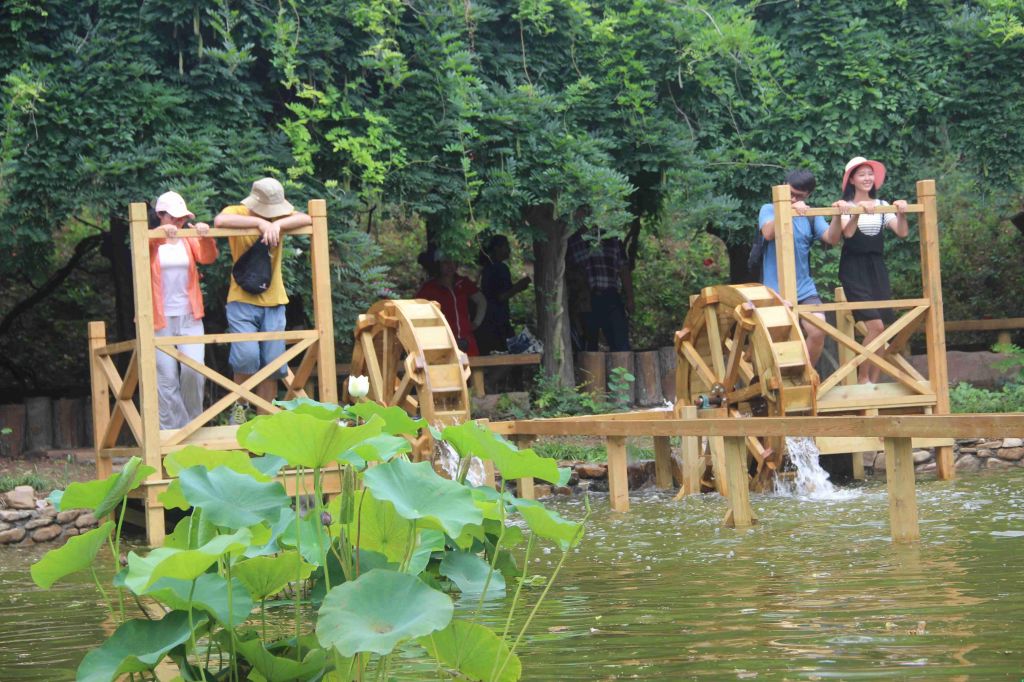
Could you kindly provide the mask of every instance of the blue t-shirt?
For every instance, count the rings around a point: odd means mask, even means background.
[[[821,216],[815,216],[813,226],[813,233],[809,218],[795,215],[792,220],[795,246],[797,293],[798,302],[818,295],[815,283],[810,274],[809,265],[809,253],[813,244],[821,239],[828,229],[828,222]],[[767,242],[763,257],[762,283],[778,292],[778,278],[775,240]],[[761,207],[758,219],[758,230],[766,222],[774,220],[774,206],[770,203]]]

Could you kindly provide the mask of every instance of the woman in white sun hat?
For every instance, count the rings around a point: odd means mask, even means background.
[[[206,222],[190,223],[196,217],[188,208],[184,199],[177,192],[166,192],[157,199],[154,208],[159,220],[158,229],[163,229],[166,238],[149,240],[154,324],[156,336],[190,336],[203,334],[204,307],[197,264],[209,264],[216,260],[218,252],[215,240],[204,236],[210,229]],[[179,429],[203,412],[203,397],[204,379],[202,375],[163,352],[157,352],[156,357],[160,429]],[[199,363],[204,363],[204,344],[179,344],[177,350]],[[186,228],[195,228],[201,236],[197,238],[178,238],[177,231]]]
[[[884,258],[884,228],[892,230],[900,239],[908,236],[909,228],[906,211],[907,201],[895,200],[891,206],[896,212],[886,212],[883,207],[890,204],[877,198],[877,193],[885,180],[886,170],[882,163],[859,156],[850,160],[846,165],[842,182],[842,198],[833,205],[844,210],[857,206],[865,208],[865,214],[837,216],[833,221],[840,220],[844,239],[840,260],[839,275],[847,300],[852,302],[889,300],[893,297]],[[867,332],[863,341],[865,345],[881,334],[891,316],[890,310],[866,309],[852,311],[856,320],[864,322]],[[877,383],[881,369],[870,363],[862,363],[858,370],[859,383]]]

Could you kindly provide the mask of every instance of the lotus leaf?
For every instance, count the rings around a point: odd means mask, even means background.
[[[253,606],[253,599],[243,582],[232,577],[230,611],[228,604],[228,583],[224,577],[216,573],[204,573],[195,580],[194,587],[192,581],[173,578],[162,578],[156,582],[146,591],[146,595],[157,599],[172,609],[187,611],[190,607],[189,597],[191,593],[191,608],[206,611],[223,625],[234,628],[245,622],[248,618]]]
[[[241,426],[237,433],[238,443],[257,454],[269,453],[283,457],[290,465],[311,468],[321,468],[335,461],[343,454],[359,443],[380,433],[384,422],[378,418],[358,427],[345,427],[334,421],[322,420],[308,415],[291,412],[280,412],[275,414],[257,417]]]
[[[459,537],[466,525],[482,523],[483,515],[473,502],[473,497],[468,488],[456,482],[441,478],[433,469],[430,462],[410,463],[402,459],[395,459],[369,470],[364,475],[364,484],[376,499],[390,501],[399,515],[410,520],[425,519],[436,521],[450,537]]]
[[[219,535],[198,549],[186,550],[168,547],[159,548],[142,557],[131,551],[128,556],[128,574],[125,580],[125,585],[136,594],[143,594],[153,583],[164,577],[192,580],[201,575],[224,554],[240,554],[252,540],[252,532],[247,528],[243,528],[230,535]]]
[[[331,543],[327,527],[323,526],[319,515],[311,511],[298,521],[294,512],[290,514],[291,522],[278,538],[278,543],[283,546],[294,547],[298,549],[305,560],[315,566],[321,566],[324,549]],[[301,532],[301,538],[297,534]]]
[[[410,452],[412,448],[411,443],[404,437],[384,433],[366,440],[352,448],[343,458],[353,464],[361,467],[367,461],[387,461],[400,454]],[[359,457],[363,462],[354,461],[353,454]]]
[[[316,648],[309,651],[301,662],[271,654],[264,646],[260,639],[255,637],[244,640],[236,637],[236,647],[262,677],[269,682],[291,682],[295,680],[302,680],[317,679],[317,674],[322,671],[327,661],[327,653],[324,649]]]
[[[368,401],[346,407],[346,412],[350,417],[358,417],[367,422],[376,416],[384,420],[384,431],[389,434],[396,435],[400,434],[416,436],[420,430],[428,425],[425,419],[412,419],[404,409],[396,406],[385,407],[373,402]]]
[[[491,573],[490,567],[480,556],[467,552],[450,551],[446,553],[439,567],[440,573],[452,580],[463,594],[470,594],[477,595],[482,594],[487,583],[487,592],[486,597],[504,597],[505,587],[504,577],[498,572]],[[489,584],[487,577],[491,574]]]
[[[179,480],[184,496],[193,507],[202,509],[205,520],[218,526],[234,529],[250,526],[263,522],[272,523],[278,519],[283,508],[287,508],[290,499],[279,481],[261,482],[223,466],[208,471],[202,467],[195,466],[180,472]]]
[[[180,481],[177,479],[173,479],[164,491],[157,496],[159,500],[165,509],[173,509],[188,510],[190,506],[181,489]]]
[[[253,465],[252,461],[247,452],[239,450],[228,451],[220,450],[209,450],[204,448],[191,445],[166,456],[164,460],[164,465],[169,475],[176,478],[182,470],[195,466],[201,466],[209,470],[222,466],[226,467],[238,473],[248,475],[259,481],[266,481],[272,479],[272,475],[268,476]]]
[[[513,504],[526,521],[531,531],[543,538],[556,541],[563,551],[568,549],[577,544],[582,537],[582,525],[565,519],[556,512],[548,509],[536,501],[520,499],[515,499]]]
[[[442,433],[442,437],[457,449],[461,456],[475,456],[481,459],[492,461],[504,479],[508,480],[526,477],[534,477],[556,484],[561,480],[559,470],[555,459],[539,457],[532,449],[519,450],[499,435],[473,421],[469,421],[462,424],[446,427]]]
[[[148,476],[155,471],[152,467],[142,464],[140,458],[132,457],[124,466],[121,472],[102,480],[71,483],[60,498],[58,509],[75,509],[84,508],[91,509],[96,517],[100,518],[108,514],[120,504],[125,495],[140,484]]]
[[[179,521],[172,532],[166,536],[163,546],[181,549],[195,549],[205,544],[218,535],[218,528],[203,518],[202,510],[196,508],[192,513]]]
[[[483,682],[514,682],[520,679],[521,671],[521,660],[514,654],[509,658],[510,650],[506,643],[486,626],[462,620],[454,619],[445,629],[426,637],[422,637],[418,641],[430,654],[444,665],[457,670],[467,679]],[[500,668],[500,674],[496,674]]]
[[[254,600],[259,601],[279,592],[291,581],[308,578],[316,566],[304,562],[297,552],[287,551],[273,557],[260,556],[237,563],[232,570],[233,577],[237,577],[246,587]]]
[[[331,403],[325,403],[306,398],[298,398],[286,401],[275,400],[273,404],[294,413],[308,415],[318,419],[325,420],[338,421],[346,416],[346,412],[345,408],[339,405]]]
[[[447,626],[453,615],[453,604],[448,596],[429,587],[416,577],[409,574],[376,569],[360,575],[356,580],[345,583],[329,591],[320,609],[316,631],[321,645],[335,648],[341,655],[350,657],[362,651],[384,655],[389,654],[400,641],[424,636]]]
[[[265,455],[258,457],[250,457],[250,463],[259,471],[267,477],[272,478],[276,477],[278,473],[288,462],[284,459],[275,455]]]
[[[64,546],[49,551],[37,562],[31,566],[30,573],[36,585],[45,590],[50,588],[54,582],[91,565],[100,548],[108,539],[115,525],[113,521],[108,521],[99,527],[75,537],[71,537]]]
[[[112,636],[99,647],[87,653],[78,668],[76,679],[80,682],[112,682],[127,673],[140,672],[153,669],[170,650],[188,640],[191,634],[188,613],[183,611],[172,611],[158,621],[138,619],[130,620],[119,626]],[[192,623],[197,629],[206,623],[207,616],[195,614]]]
[[[407,553],[411,522],[400,515],[390,502],[376,499],[369,490],[354,491],[356,497],[354,506],[359,516],[345,527],[347,536],[353,544],[358,536],[360,548],[381,553],[390,561],[400,565]],[[332,506],[337,506],[340,497],[332,501]],[[337,514],[332,508],[332,513],[336,518]]]

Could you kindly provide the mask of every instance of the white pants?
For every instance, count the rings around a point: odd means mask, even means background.
[[[159,405],[160,429],[176,429],[182,427],[203,412],[203,401],[204,377],[193,369],[181,364],[176,360],[158,349],[156,353],[156,362]],[[165,328],[155,332],[156,337],[202,335],[204,330],[202,321],[194,319],[190,313],[180,316],[168,316]],[[204,363],[204,344],[181,344],[176,347],[182,353],[200,363]]]

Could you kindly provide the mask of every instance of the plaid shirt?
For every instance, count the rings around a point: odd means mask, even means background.
[[[607,238],[598,243],[593,245],[588,242],[578,233],[571,236],[568,245],[568,256],[571,263],[583,266],[586,272],[589,287],[592,291],[609,290],[618,290],[621,283],[620,272],[626,260],[624,248],[620,239],[616,238]]]

